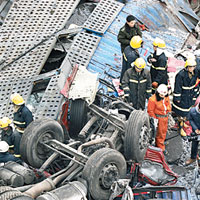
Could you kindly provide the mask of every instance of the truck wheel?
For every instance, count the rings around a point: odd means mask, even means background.
[[[31,122],[25,130],[25,131],[22,136],[20,144],[20,154],[24,162],[26,162],[28,165],[27,153],[26,155],[27,150],[27,146],[28,140],[30,138],[26,137],[27,132],[28,133],[31,132],[32,129],[36,126],[38,126],[38,122],[39,124],[38,120]]]
[[[83,171],[82,175],[85,180],[87,180],[89,187],[89,191],[91,195],[94,199],[102,200],[106,200],[109,199],[110,193],[110,188],[113,182],[121,178],[125,178],[126,174],[126,162],[122,154],[119,152],[115,150],[107,148],[103,148],[98,150],[90,156],[83,170]]]
[[[70,104],[69,119],[69,133],[70,137],[74,139],[77,138],[77,137],[79,133],[86,123],[87,121],[87,105],[86,101],[85,101],[81,99],[75,99],[77,100],[72,100]]]
[[[150,139],[151,141],[152,134],[150,131],[150,124],[148,114],[143,111],[139,110],[134,110],[131,114],[128,120],[127,125],[125,131],[124,146],[124,150],[125,156],[127,160],[133,160],[136,162],[141,162],[144,158],[145,153],[147,148],[150,144]]]
[[[34,121],[32,125],[30,123],[30,127],[26,129],[22,137],[22,139],[20,145],[20,150],[22,150],[22,159],[23,159],[27,160],[30,165],[34,167],[39,168],[49,156],[51,154],[51,150],[45,147],[42,143],[49,140],[54,139],[59,140],[57,141],[63,142],[64,140],[64,135],[63,130],[60,124],[56,121],[52,119],[48,118],[42,118],[44,119],[39,119]]]

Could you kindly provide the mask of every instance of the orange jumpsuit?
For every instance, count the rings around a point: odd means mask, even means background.
[[[164,141],[165,141],[167,131],[168,127],[168,113],[171,112],[171,106],[169,96],[165,97],[159,101],[157,101],[156,96],[156,94],[155,94],[149,98],[148,105],[148,109],[147,109],[149,116],[154,118],[158,119],[158,124],[156,136],[156,146],[160,148],[164,151],[165,149]]]

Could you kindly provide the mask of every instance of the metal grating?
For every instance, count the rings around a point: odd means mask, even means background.
[[[88,64],[96,49],[101,38],[101,37],[91,34],[84,32],[80,32],[76,37],[74,40],[74,41],[66,58],[70,60],[72,65],[78,64],[79,66],[83,66],[87,67]]]
[[[58,1],[50,0],[20,0],[14,2],[0,30],[0,62],[5,61],[0,66],[1,70],[0,77],[0,82],[4,83],[8,82],[13,84],[7,84],[6,89],[7,93],[5,93],[4,100],[9,102],[0,104],[0,118],[6,113],[10,113],[9,100],[10,95],[14,92],[20,92],[26,100],[30,94],[30,90],[32,89],[32,83],[28,84],[25,80],[30,79],[34,76],[39,74],[49,55],[56,41],[54,33],[62,29],[78,4],[80,0],[56,0]],[[26,54],[25,56],[21,57],[20,56],[28,51],[50,35],[50,39],[41,44]],[[21,88],[27,89],[23,92]],[[12,63],[16,59],[19,59],[13,63]]]
[[[60,92],[60,88],[58,87],[60,75],[55,75],[57,76],[52,77],[47,87],[44,95],[36,112],[35,116],[36,120],[37,118],[48,117],[55,119],[57,118],[60,111],[60,109],[59,108],[64,98],[62,94]]]
[[[123,7],[125,5],[123,4],[113,0],[101,0],[96,7],[92,13],[89,17],[87,21],[84,23],[84,27],[87,29],[89,29],[99,33],[102,34],[104,33],[115,18]]]

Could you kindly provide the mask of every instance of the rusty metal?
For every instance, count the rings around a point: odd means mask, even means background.
[[[55,151],[56,149],[60,154],[61,152],[59,151],[63,151],[67,153],[76,158],[76,160],[80,161],[83,165],[88,159],[89,158],[85,155],[79,152],[75,149],[71,147],[68,145],[62,143],[56,140],[49,140],[45,145],[49,148],[50,148]],[[66,154],[64,154],[65,156],[66,158]]]
[[[92,103],[89,107],[90,110],[99,116],[103,118],[111,124],[120,130],[124,132],[125,124],[123,120],[122,120],[116,116],[101,108],[100,108],[97,106],[93,104]]]
[[[93,116],[86,124],[82,129],[79,134],[78,136],[81,137],[85,138],[87,133],[89,129],[98,119],[98,117],[97,116]]]
[[[115,149],[115,148],[112,142],[109,138],[103,137],[101,138],[99,138],[83,144],[79,146],[78,151],[78,152],[82,152],[82,150],[83,148],[98,144],[103,143],[108,143],[109,144],[109,148],[114,149]]]
[[[43,172],[58,156],[60,154],[56,152],[54,152],[43,164],[38,171],[41,172]]]

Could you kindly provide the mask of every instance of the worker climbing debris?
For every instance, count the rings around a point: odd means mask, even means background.
[[[126,102],[131,102],[133,107],[138,110],[140,109],[143,110],[145,109],[145,103],[147,98],[148,100],[151,95],[152,90],[151,89],[151,80],[150,73],[148,69],[145,69],[146,65],[146,63],[144,59],[142,58],[138,58],[131,64],[132,66],[132,68],[128,69],[124,74],[122,81],[122,86],[124,90],[125,94],[124,95]]]
[[[155,92],[157,87],[161,84],[169,85],[168,84],[167,66],[167,58],[164,51],[166,47],[165,41],[159,38],[155,38],[154,42],[153,40],[153,45],[154,53],[147,58],[148,61],[151,65],[150,71],[151,75],[152,83],[152,89],[153,95]]]
[[[16,93],[15,93],[11,95],[10,100],[12,101],[13,105],[13,109],[14,113],[13,122],[15,126],[14,137],[15,137],[14,144],[14,152],[15,157],[21,157],[20,152],[20,143],[22,135],[23,134],[25,129],[33,120],[33,116],[31,111],[25,106],[25,102],[23,98],[20,94]]]

